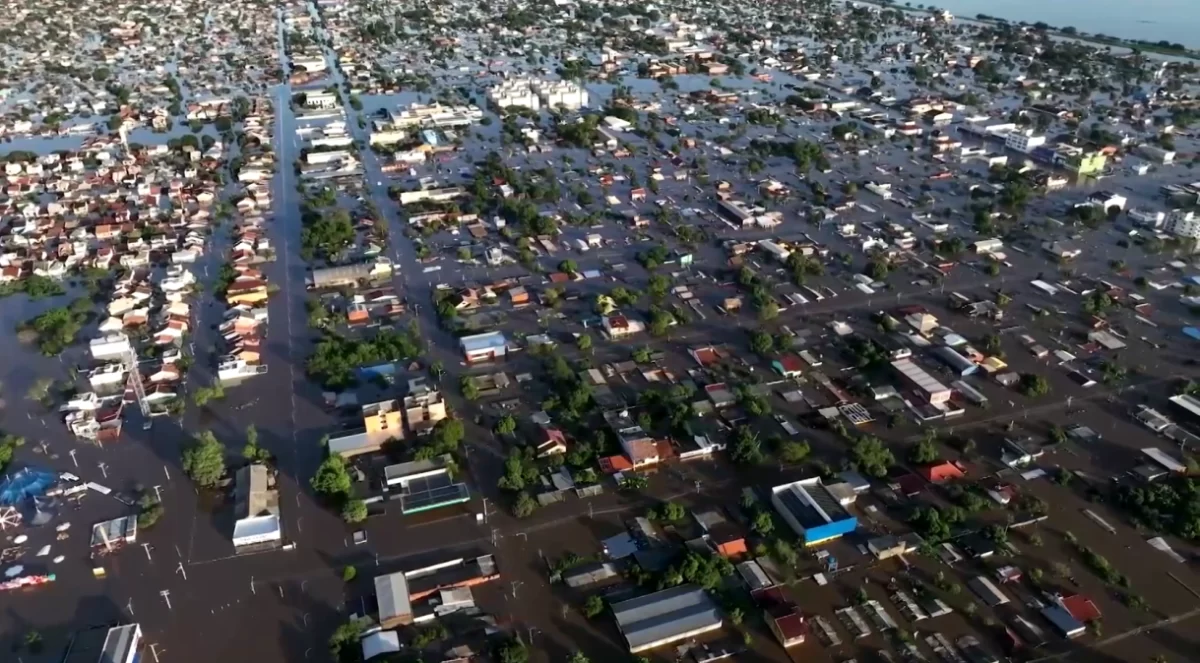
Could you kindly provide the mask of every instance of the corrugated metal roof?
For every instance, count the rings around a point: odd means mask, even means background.
[[[614,616],[632,651],[659,643],[663,643],[699,630],[719,627],[723,621],[716,605],[703,589],[694,585],[683,585],[612,605]]]
[[[399,617],[410,616],[412,613],[407,580],[402,572],[375,577],[375,591],[379,607],[379,620],[383,622]]]
[[[906,359],[892,361],[892,366],[901,373],[908,379],[930,394],[947,391],[945,386],[925,371],[910,360]]]

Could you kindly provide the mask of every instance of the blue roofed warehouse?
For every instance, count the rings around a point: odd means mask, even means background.
[[[801,538],[807,547],[835,539],[856,530],[858,520],[844,508],[838,499],[823,485],[819,476],[773,487],[771,500],[777,511]]]

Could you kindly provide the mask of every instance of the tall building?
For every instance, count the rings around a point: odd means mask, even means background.
[[[1189,239],[1200,240],[1200,217],[1196,217],[1191,211],[1176,210],[1172,210],[1167,216],[1166,222],[1164,227],[1167,232],[1180,238]]]

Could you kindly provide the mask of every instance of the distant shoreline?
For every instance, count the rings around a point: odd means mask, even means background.
[[[1007,24],[1032,28],[1039,23],[1047,26],[1044,30],[1047,34],[1066,39],[1095,44],[1118,47],[1144,52],[1153,53],[1184,59],[1200,61],[1200,50],[1165,48],[1155,43],[1141,40],[1131,40],[1105,35],[1101,37],[1080,31],[1066,32],[1059,28],[1041,22],[1015,21],[978,13],[975,17],[966,17],[954,16],[953,20],[981,24],[994,25]],[[913,13],[932,14],[932,10],[941,8],[927,6],[923,8],[902,5],[886,0],[842,0],[847,4],[858,2]]]

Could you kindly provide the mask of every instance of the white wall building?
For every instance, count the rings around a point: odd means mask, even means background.
[[[1169,233],[1181,238],[1200,240],[1200,218],[1196,217],[1191,211],[1185,211],[1175,210],[1168,214],[1165,226],[1165,230]]]
[[[544,105],[549,108],[561,106],[569,110],[576,110],[589,106],[589,95],[587,90],[570,81],[533,81],[533,88]]]
[[[529,108],[535,110],[540,109],[540,98],[534,90],[530,81],[522,79],[505,81],[489,89],[486,97],[499,108],[504,108],[516,106]]]
[[[1017,131],[1009,133],[1006,137],[1006,147],[1020,152],[1027,153],[1031,152],[1032,150],[1045,144],[1047,139],[1044,135],[1036,135],[1031,131],[1028,130],[1024,131]]]

